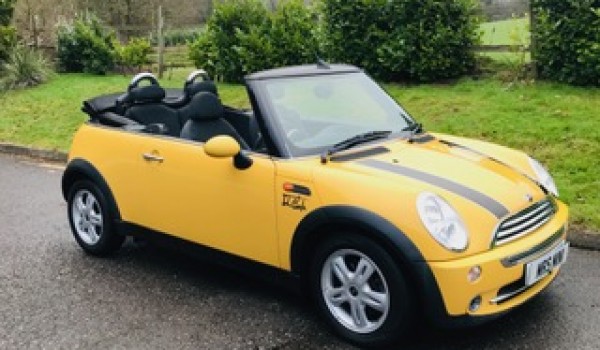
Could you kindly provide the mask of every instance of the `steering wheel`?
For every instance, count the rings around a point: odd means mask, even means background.
[[[288,139],[289,140],[295,143],[295,142],[300,141],[310,136],[303,126],[302,121],[298,113],[286,107],[278,106],[279,115],[281,124],[283,128]]]
[[[128,92],[135,88],[139,86],[139,83],[146,80],[150,82],[152,86],[153,85],[159,85],[157,78],[151,73],[146,72],[144,73],[140,73],[134,76],[128,86]]]

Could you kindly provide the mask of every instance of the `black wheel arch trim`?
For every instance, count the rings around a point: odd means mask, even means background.
[[[61,182],[63,198],[68,201],[70,187],[80,178],[84,177],[95,183],[103,192],[106,197],[106,200],[112,217],[114,221],[121,221],[121,215],[112,192],[108,184],[100,172],[89,162],[83,159],[77,158],[69,162],[63,174]]]
[[[409,274],[409,281],[415,283],[414,290],[419,302],[419,308],[423,311],[427,321],[437,326],[445,327],[453,327],[457,325],[478,324],[482,322],[487,318],[464,315],[460,316],[452,316],[448,315],[442,295],[434,275],[428,264],[419,250],[401,230],[391,222],[375,213],[357,207],[340,205],[319,208],[306,215],[297,227],[292,240],[290,255],[292,273],[300,277],[306,267],[307,249],[309,249],[313,239],[312,235],[320,233],[320,228],[337,224],[354,227],[366,233],[373,239],[380,243],[384,244],[384,248],[390,252],[397,261],[403,264],[402,268]]]

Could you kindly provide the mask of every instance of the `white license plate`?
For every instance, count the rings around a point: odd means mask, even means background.
[[[525,265],[525,282],[527,287],[535,283],[547,275],[553,270],[564,263],[566,260],[569,247],[569,242],[563,242],[555,248],[541,257]]]

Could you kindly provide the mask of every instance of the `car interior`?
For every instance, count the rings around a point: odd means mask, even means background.
[[[258,125],[251,110],[242,110],[222,105],[216,85],[202,69],[189,74],[181,89],[164,89],[152,73],[140,73],[133,78],[125,92],[99,96],[84,102],[82,110],[90,116],[91,122],[131,131],[175,137],[200,142],[205,142],[216,135],[229,135],[238,141],[242,149],[266,153],[266,149],[262,141]]]

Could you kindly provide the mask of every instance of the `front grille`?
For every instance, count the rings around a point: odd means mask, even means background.
[[[533,231],[543,225],[550,220],[555,213],[556,209],[553,201],[549,196],[543,200],[534,204],[527,208],[503,220],[499,225],[496,231],[494,239],[494,245],[501,245],[525,235]]]

